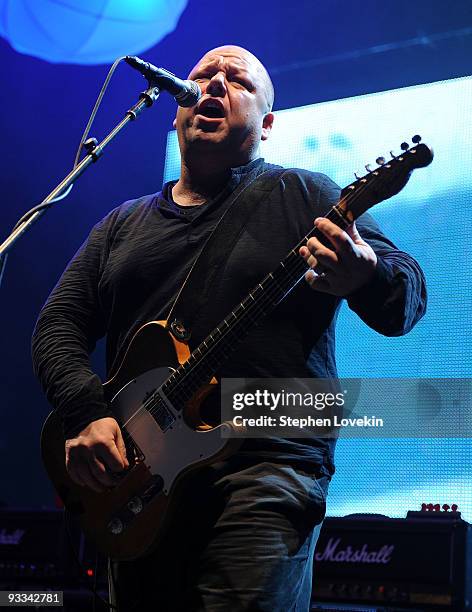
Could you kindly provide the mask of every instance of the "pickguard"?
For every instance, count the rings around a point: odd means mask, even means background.
[[[171,373],[171,368],[161,367],[149,371],[129,381],[111,400],[111,407],[119,422],[131,436],[144,455],[144,462],[153,475],[159,475],[163,481],[163,493],[168,495],[178,475],[187,468],[213,456],[225,447],[228,441],[223,435],[230,425],[224,424],[207,431],[197,431],[186,423],[184,411],[178,410],[164,397],[164,405],[151,410],[143,407],[144,402],[150,403],[151,394],[161,386]],[[153,417],[152,410],[160,411],[161,419]],[[166,419],[162,419],[162,410],[166,410]]]

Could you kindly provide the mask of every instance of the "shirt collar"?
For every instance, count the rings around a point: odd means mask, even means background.
[[[231,168],[231,172],[233,176],[238,175],[242,175],[246,174],[250,171],[259,167],[264,163],[264,158],[260,157],[253,160],[244,165],[236,167]]]
[[[255,170],[262,168],[265,159],[261,157],[250,161],[243,165],[231,168],[231,175],[225,189],[211,202],[214,202],[226,197],[228,192],[232,191],[244,177],[247,174],[254,169]],[[172,216],[182,217],[182,214],[177,205],[173,202],[172,193],[172,187],[176,184],[177,180],[173,180],[164,184],[161,192],[157,195],[156,202],[159,208],[165,211]],[[198,208],[201,212],[210,202]]]

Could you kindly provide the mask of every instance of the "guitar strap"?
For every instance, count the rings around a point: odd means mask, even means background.
[[[255,171],[251,171],[243,179],[231,195],[231,201],[195,260],[173,304],[167,320],[167,326],[176,339],[183,342],[188,341],[195,321],[209,297],[218,271],[228,259],[234,248],[246,224],[258,205],[269,196],[278,183],[280,178],[287,169],[277,166],[273,166],[254,178]]]

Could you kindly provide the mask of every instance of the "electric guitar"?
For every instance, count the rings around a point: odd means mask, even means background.
[[[179,488],[186,475],[204,465],[227,457],[239,447],[240,440],[223,435],[232,424],[224,423],[214,426],[205,422],[201,412],[202,405],[217,383],[213,375],[238,344],[259,321],[274,309],[303,277],[307,269],[306,262],[299,255],[298,250],[312,236],[321,236],[314,227],[289,253],[284,260],[253,289],[191,354],[187,344],[177,339],[179,330],[174,327],[172,334],[165,321],[153,321],[142,326],[132,339],[120,367],[115,376],[103,384],[106,398],[122,430],[130,465],[112,490],[100,494],[74,483],[65,469],[65,453],[61,422],[57,412],[51,412],[44,425],[41,437],[42,458],[51,481],[68,510],[79,515],[82,527],[103,552],[116,559],[132,559],[149,552],[156,544],[165,527],[170,508],[178,498]],[[325,217],[344,229],[372,206],[398,193],[407,183],[412,170],[429,165],[433,157],[431,149],[414,136],[411,149],[405,142],[401,145],[402,153],[386,162],[384,158],[376,158],[377,167],[353,182],[342,190],[340,200]]]

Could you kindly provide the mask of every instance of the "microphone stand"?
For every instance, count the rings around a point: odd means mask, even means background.
[[[148,83],[148,89],[140,94],[138,102],[126,112],[125,116],[99,144],[95,138],[88,139],[84,144],[88,153],[77,165],[55,188],[45,199],[28,214],[18,222],[12,232],[0,246],[0,286],[4,272],[8,253],[17,241],[54,203],[53,201],[70,188],[89,166],[100,158],[105,148],[129,122],[135,120],[145,108],[150,107],[159,98],[160,90],[155,84]]]

